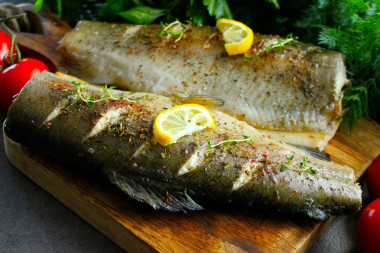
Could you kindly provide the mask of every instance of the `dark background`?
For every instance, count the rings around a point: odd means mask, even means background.
[[[13,166],[9,162],[5,155],[2,130],[0,133],[0,227],[0,252],[124,252],[120,248],[90,225],[22,174]],[[310,253],[329,252],[357,252],[357,247],[355,241],[355,228],[358,214],[337,217],[325,231],[320,238],[309,251]],[[369,200],[367,189],[364,184],[363,189],[363,201],[366,205]],[[0,107],[0,124],[5,119],[6,113]],[[27,2],[18,0],[9,1],[0,0],[0,3],[10,2],[14,3]]]

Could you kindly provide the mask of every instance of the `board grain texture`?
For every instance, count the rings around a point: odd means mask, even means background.
[[[319,222],[303,217],[243,209],[217,207],[198,212],[178,213],[172,213],[164,211],[155,211],[151,207],[130,199],[124,194],[113,186],[80,170],[40,155],[11,140],[4,135],[4,142],[7,156],[13,165],[32,180],[128,252],[305,252],[317,239],[322,232],[331,222],[333,218],[323,222]],[[372,161],[380,152],[380,126],[370,119],[363,118],[352,133],[340,129],[330,142],[325,151],[329,153],[334,161],[354,168],[357,181],[361,177]],[[43,34],[19,34],[18,42],[29,52],[42,55],[50,60],[54,70],[65,71],[68,66],[59,56],[55,50],[58,41],[71,28],[50,13],[43,11],[38,15],[43,29]]]

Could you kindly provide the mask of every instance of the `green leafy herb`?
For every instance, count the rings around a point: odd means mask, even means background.
[[[253,51],[257,59],[260,60],[260,54],[255,48],[254,51]]]
[[[344,112],[343,121],[352,129],[355,123],[364,115],[369,116],[380,123],[380,103],[377,102],[380,95],[380,42],[379,38],[380,28],[380,4],[378,0],[317,0],[304,12],[304,16],[299,26],[306,29],[309,36],[305,38],[333,50],[339,51],[343,53],[348,76],[353,86],[344,90],[343,105]]]
[[[225,143],[229,143],[234,145],[238,144],[238,142],[252,141],[250,140],[252,139],[248,136],[242,136],[245,138],[243,139],[230,140],[226,135],[225,140],[215,144],[211,144],[210,140],[208,143],[208,148],[210,149],[223,144]]]
[[[185,32],[190,29],[191,25],[190,21],[187,25],[186,23],[186,25],[177,20],[169,24],[165,24],[161,22],[160,25],[163,30],[158,33],[157,36],[160,37],[166,36],[167,37],[170,39],[171,36],[177,37],[178,38],[174,41],[177,42],[183,38],[186,38],[186,36]]]
[[[139,24],[149,24],[151,23],[158,18],[166,14],[167,14],[167,10],[164,9],[154,8],[146,6],[138,6],[136,7],[135,7],[119,13],[119,15],[129,22]]]
[[[207,10],[208,10],[210,16],[214,16],[216,20],[220,19],[221,18],[226,18],[231,19],[233,18],[232,13],[227,2],[227,0],[203,0],[203,4],[207,6]]]
[[[42,7],[44,2],[44,0],[36,0],[33,10],[34,12],[38,12]]]
[[[73,94],[77,94],[81,100],[82,100],[91,106],[98,102],[110,99],[113,100],[126,100],[131,102],[135,102],[132,100],[124,99],[123,97],[119,97],[117,98],[112,95],[111,90],[115,89],[117,87],[113,86],[107,87],[107,85],[103,88],[102,92],[103,92],[102,96],[98,99],[95,99],[95,98],[92,94],[85,97],[83,93],[84,88],[84,84],[79,82],[74,81],[70,82],[76,86],[76,88],[73,92]]]
[[[247,54],[244,54],[244,56],[247,61],[251,61],[252,59],[252,57]]]
[[[285,50],[285,45],[290,43],[294,43],[298,42],[297,37],[293,37],[292,33],[291,33],[287,35],[285,40],[283,40],[280,38],[278,38],[278,40],[276,44],[270,44],[270,45],[265,47],[264,49],[266,53],[268,53],[274,49],[277,48],[282,48],[280,49]]]
[[[34,12],[38,12],[43,6],[44,4],[44,0],[36,0],[35,3],[33,10]],[[62,0],[56,0],[56,3],[57,13],[60,18],[62,14]]]
[[[288,156],[287,154],[286,156],[286,160],[287,160],[286,164],[289,165],[291,165],[291,161],[294,159],[294,155]]]
[[[306,161],[306,157],[303,157],[303,161],[299,163],[299,165],[296,169],[291,163],[294,158],[294,155],[288,156],[287,154],[286,156],[286,163],[281,165],[280,170],[281,172],[285,171],[286,168],[288,168],[294,171],[300,171],[298,172],[308,171],[313,174],[316,174],[316,171],[311,167],[308,168],[307,165]]]

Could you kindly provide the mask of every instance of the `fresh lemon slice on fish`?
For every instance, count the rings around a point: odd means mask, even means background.
[[[223,38],[226,43],[225,48],[229,55],[234,55],[246,53],[250,48],[253,42],[253,32],[249,27],[242,23],[238,21],[223,18],[218,20],[216,26],[223,34]]]
[[[214,120],[207,108],[203,106],[196,104],[185,104],[172,107],[160,113],[155,120],[153,127],[154,136],[159,143],[164,146],[174,143],[180,138],[187,135],[191,135],[195,132],[200,131],[206,128],[214,128],[215,124]]]

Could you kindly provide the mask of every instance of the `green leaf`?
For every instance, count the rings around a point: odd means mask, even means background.
[[[86,101],[87,105],[91,106],[95,104],[95,102],[91,101],[87,101],[87,103]]]
[[[221,18],[224,18],[233,19],[233,16],[228,4],[226,0],[203,0],[203,4],[206,6],[210,16],[213,16],[217,20]]]
[[[310,166],[309,170],[312,174],[316,174],[316,171],[311,167]]]
[[[278,2],[278,0],[265,0],[270,3],[272,3],[278,10],[280,7],[280,6]]]
[[[118,16],[119,18],[119,13],[123,11],[139,5],[143,5],[139,2],[141,1],[127,0],[107,0],[107,3],[102,6],[99,11],[99,16],[104,20],[108,21],[112,21],[117,20]]]
[[[191,0],[189,5],[186,11],[186,15],[190,18],[193,24],[198,25],[204,24],[206,20],[209,16],[208,13],[207,8],[203,5],[202,0]]]
[[[94,98],[94,96],[93,95],[89,95],[88,97],[87,95],[87,100],[93,100]]]
[[[45,0],[36,0],[33,10],[33,12],[37,12],[42,8],[44,1]]]
[[[167,11],[163,9],[152,8],[147,6],[136,6],[138,7],[134,7],[118,14],[129,22],[139,24],[148,24],[152,23],[155,19],[164,15],[168,12]]]

